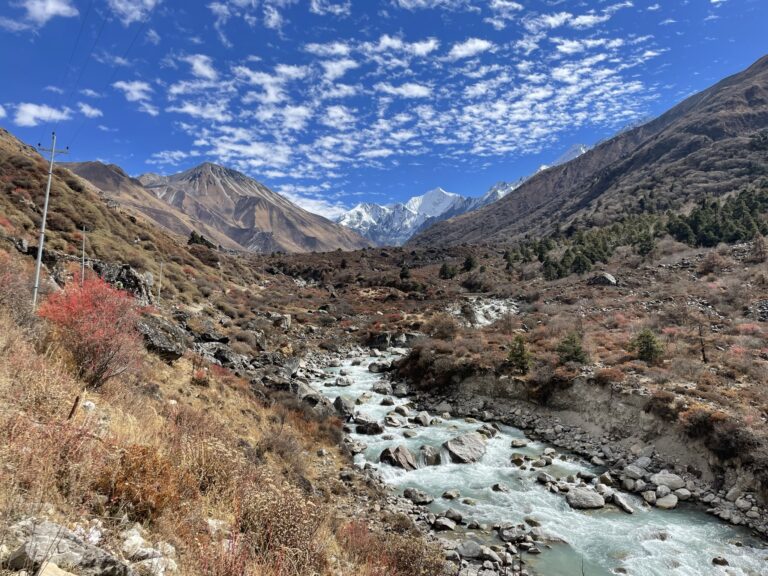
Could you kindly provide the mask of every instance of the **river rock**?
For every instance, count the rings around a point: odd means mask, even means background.
[[[463,515],[459,512],[452,508],[448,508],[444,515],[447,519],[448,518],[457,524],[461,524],[463,520]]]
[[[650,481],[658,486],[665,486],[673,491],[685,487],[685,481],[678,475],[666,471],[662,471],[651,476]]]
[[[420,490],[413,488],[406,488],[404,491],[404,497],[412,502],[417,505],[425,505],[429,504],[434,501],[434,498],[428,494]]]
[[[358,423],[356,427],[357,434],[368,435],[378,435],[383,433],[384,429],[382,425],[378,422],[372,421],[365,421],[367,422]]]
[[[335,380],[336,381],[332,384],[337,387],[348,387],[352,386],[353,382],[349,377],[340,377]]]
[[[341,416],[347,419],[351,418],[354,414],[355,410],[355,405],[351,399],[342,396],[338,396],[334,401],[333,405],[337,413]]]
[[[642,492],[642,496],[646,503],[647,503],[651,505],[655,505],[656,501],[656,492],[651,490],[647,490],[649,491]]]
[[[505,484],[503,483],[497,483],[492,486],[492,490],[495,492],[506,493],[510,492],[510,488]]]
[[[729,566],[729,562],[724,558],[719,556],[712,559],[712,564],[718,566]]]
[[[511,447],[514,448],[522,448],[527,446],[528,445],[528,441],[524,439],[520,438],[513,438],[510,443]]]
[[[635,480],[642,479],[645,474],[645,470],[634,465],[629,465],[624,468],[623,472],[625,476],[631,479]]]
[[[413,470],[417,469],[416,461],[413,455],[407,447],[403,445],[400,445],[394,448],[388,447],[382,452],[379,459],[380,461],[405,470]]]
[[[572,488],[565,497],[567,502],[573,509],[595,509],[604,507],[605,503],[604,497],[594,491],[584,488]]]
[[[369,365],[368,370],[372,373],[383,373],[389,371],[390,365],[386,363],[382,362],[374,362]]]
[[[433,529],[436,531],[452,531],[456,529],[456,523],[452,520],[446,517],[438,517],[432,525]]]
[[[402,416],[406,417],[410,416],[410,411],[408,407],[404,405],[401,405],[394,408],[394,412]]]
[[[417,414],[414,419],[419,425],[426,427],[430,425],[432,421],[432,419],[426,411],[422,411]]]
[[[457,437],[444,443],[443,446],[448,450],[451,460],[455,463],[473,463],[479,461],[485,453],[486,448],[485,443],[485,438],[480,434],[476,432],[471,432]]]
[[[627,500],[623,495],[618,492],[614,492],[612,499],[613,503],[620,509],[625,512],[629,514],[633,514],[634,510]]]
[[[449,490],[444,492],[442,496],[443,499],[450,500],[454,500],[459,498],[461,493],[457,490],[453,489],[454,490]]]
[[[483,554],[483,547],[478,543],[472,540],[465,540],[456,548],[456,552],[464,559],[480,559]]]
[[[657,508],[666,509],[672,509],[676,507],[678,503],[678,497],[673,494],[669,494],[661,498],[657,498],[655,504]]]
[[[425,464],[429,466],[439,466],[442,462],[442,458],[440,450],[433,446],[425,445],[420,447],[420,453],[423,459]]]
[[[387,396],[391,395],[393,392],[391,384],[389,382],[381,381],[375,383],[372,387],[372,392],[380,394]]]

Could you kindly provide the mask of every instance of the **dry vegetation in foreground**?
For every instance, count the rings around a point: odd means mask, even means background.
[[[247,382],[220,368],[208,370],[205,389],[193,384],[193,361],[186,357],[171,366],[144,352],[134,367],[101,382],[97,389],[80,379],[71,354],[65,354],[60,334],[30,313],[20,313],[28,295],[30,264],[0,251],[7,272],[0,284],[0,469],[4,470],[0,491],[0,526],[6,527],[25,517],[45,517],[71,528],[88,526],[98,519],[106,535],[101,545],[114,551],[119,545],[114,536],[132,522],[140,522],[153,542],[164,541],[176,547],[180,574],[222,576],[292,576],[318,574],[426,576],[436,574],[441,561],[417,536],[370,532],[363,521],[339,514],[355,495],[337,480],[338,471],[347,465],[338,448],[341,422],[317,419],[293,402],[258,402]]]

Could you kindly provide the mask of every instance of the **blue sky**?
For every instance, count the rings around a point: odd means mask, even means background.
[[[70,160],[98,159],[119,164],[134,176],[147,171],[173,173],[208,160],[239,169],[314,211],[330,216],[361,201],[392,202],[438,187],[476,197],[500,180],[513,181],[554,160],[575,143],[593,144],[635,121],[657,115],[692,93],[742,69],[766,53],[767,0],[207,0],[0,0],[0,124],[29,143],[48,142],[55,127],[61,146],[71,145]]]

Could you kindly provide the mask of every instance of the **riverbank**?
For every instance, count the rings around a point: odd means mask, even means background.
[[[537,426],[527,426],[528,439],[520,429],[501,425],[496,428],[481,423],[476,417],[504,421],[483,404],[445,405],[446,399],[429,398],[424,395],[408,398],[393,394],[392,382],[367,368],[372,363],[376,372],[381,369],[380,353],[356,349],[331,359],[316,362],[329,376],[313,378],[312,384],[332,401],[343,397],[354,409],[347,429],[357,465],[411,499],[394,498],[388,505],[409,515],[438,538],[448,559],[456,562],[462,574],[532,573],[561,574],[564,566],[573,566],[584,560],[590,574],[664,574],[669,562],[679,562],[684,574],[712,569],[712,562],[729,562],[733,574],[757,574],[767,558],[762,548],[752,548],[748,532],[719,523],[685,503],[680,510],[665,511],[645,505],[642,497],[625,493],[618,475],[608,494],[600,460],[592,463],[536,440]],[[451,439],[485,430],[482,456],[472,464],[453,463],[443,444]],[[568,502],[568,494],[583,491],[602,497],[603,507],[591,512],[575,511]],[[386,449],[397,450],[406,462],[393,465],[380,462]],[[634,515],[620,509],[620,502],[633,509]],[[443,408],[464,419],[448,417]],[[409,452],[416,468],[407,465]],[[511,464],[517,454],[519,466]],[[432,409],[429,415],[419,410]]]

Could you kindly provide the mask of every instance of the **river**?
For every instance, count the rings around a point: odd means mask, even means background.
[[[602,472],[579,458],[566,454],[545,468],[524,470],[510,463],[513,452],[539,456],[549,445],[531,440],[525,448],[511,448],[512,438],[526,438],[521,430],[500,425],[501,432],[487,442],[485,454],[478,463],[452,464],[443,448],[442,465],[429,467],[420,462],[418,470],[406,471],[378,462],[384,448],[405,445],[417,456],[422,445],[441,447],[442,443],[462,433],[478,429],[482,423],[440,418],[428,427],[417,426],[406,428],[386,427],[384,435],[372,436],[350,435],[369,447],[355,458],[358,466],[368,463],[375,467],[383,481],[401,493],[405,488],[412,487],[425,491],[436,499],[428,507],[437,514],[451,508],[462,513],[464,519],[486,524],[523,523],[525,519],[533,519],[541,525],[541,530],[553,540],[540,555],[522,554],[529,569],[542,576],[579,576],[583,573],[592,576],[626,574],[637,576],[700,576],[706,574],[741,576],[768,576],[768,549],[745,530],[724,523],[706,514],[701,508],[683,503],[677,509],[667,511],[645,506],[639,496],[624,494],[636,512],[630,515],[611,505],[596,511],[571,510],[562,494],[553,494],[535,480],[540,469],[557,478],[582,471]],[[369,393],[370,400],[356,407],[358,414],[372,417],[381,422],[397,405],[408,404],[410,400],[394,398],[394,406],[380,405],[385,396],[372,392],[373,385],[387,378],[370,372],[367,367],[378,358],[358,357],[362,362],[355,367],[351,358],[344,361],[342,366],[326,369],[326,378],[316,378],[311,384],[333,401],[339,395],[354,399]],[[487,542],[490,534],[467,531],[460,536]],[[340,387],[333,385],[342,370],[352,382],[352,386]],[[461,497],[451,502],[440,497],[447,490],[459,490]],[[496,492],[490,487],[500,482],[509,486],[510,492]],[[712,566],[713,557],[726,558],[730,566]],[[415,437],[405,438],[406,429],[416,433]],[[440,537],[457,537],[454,533],[440,533]],[[473,503],[462,503],[463,498],[473,499]]]

